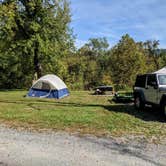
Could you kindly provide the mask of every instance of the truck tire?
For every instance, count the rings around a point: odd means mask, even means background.
[[[134,104],[136,109],[139,110],[143,110],[145,108],[145,104],[142,99],[139,95],[138,95],[134,97]]]
[[[166,101],[164,101],[161,105],[161,110],[164,117],[166,120]]]

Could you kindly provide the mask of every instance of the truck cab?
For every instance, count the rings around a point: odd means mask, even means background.
[[[146,104],[155,105],[159,106],[162,111],[166,117],[166,73],[152,73],[150,74],[138,75],[133,89],[134,91],[134,101],[136,109],[142,109],[144,108]]]

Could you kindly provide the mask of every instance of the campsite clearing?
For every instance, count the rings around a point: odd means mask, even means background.
[[[14,128],[22,128],[32,130],[37,130],[41,131],[46,130],[65,131],[72,132],[77,132],[81,134],[93,134],[99,136],[104,136],[102,135],[111,136],[130,136],[128,135],[142,136],[156,142],[165,139],[166,131],[166,123],[160,113],[156,110],[147,109],[143,111],[136,111],[133,106],[133,104],[116,104],[112,102],[111,97],[107,96],[95,96],[86,91],[72,91],[69,97],[60,100],[50,99],[31,98],[27,98],[23,97],[28,92],[24,91],[0,91],[0,122]]]

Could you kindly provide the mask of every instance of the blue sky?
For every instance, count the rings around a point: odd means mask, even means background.
[[[76,46],[79,47],[88,41],[89,38],[103,37],[107,38],[111,47],[117,43],[120,40],[121,36],[127,33],[131,36],[137,41],[145,41],[149,39],[154,40],[160,40],[160,48],[166,48],[166,0],[71,0],[72,16],[72,21],[71,25],[77,38],[76,41]]]

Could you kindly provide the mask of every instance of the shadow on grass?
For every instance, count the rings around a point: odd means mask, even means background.
[[[30,101],[26,100],[18,101],[14,101],[0,100],[0,103],[4,103],[19,104],[26,104],[31,107],[38,110],[35,106],[37,104],[45,105],[49,106],[56,105],[54,106],[72,107],[98,107],[103,108],[108,111],[111,112],[117,112],[131,115],[144,121],[150,121],[165,122],[165,120],[158,108],[145,108],[145,109],[141,111],[135,110],[135,109],[132,103],[125,103],[111,104],[110,102],[110,105],[94,104],[89,104],[70,102],[64,102],[54,101],[40,100]]]
[[[135,109],[133,103],[127,103],[119,104],[121,103],[115,104],[106,105],[98,104],[87,104],[71,103],[66,103],[56,102],[57,105],[63,106],[80,107],[99,107],[103,108],[108,111],[111,112],[116,112],[128,114],[135,117],[145,121],[150,121],[165,122],[165,120],[160,111],[159,108],[153,108],[147,107],[143,110],[139,111]]]
[[[120,104],[110,105],[104,106],[105,109],[112,112],[112,111],[114,112],[118,112],[128,114],[135,117],[145,121],[150,121],[165,122],[165,120],[160,111],[159,108],[155,108],[147,107],[143,110],[139,111],[135,109],[133,104],[131,103],[129,104]]]
[[[4,103],[15,104],[41,104],[46,105],[50,106],[49,105],[61,106],[65,106],[69,107],[67,106],[74,107],[104,107],[104,105],[96,104],[84,104],[80,103],[68,102],[63,102],[44,100],[36,100],[32,101],[31,99],[31,101],[25,100],[17,100],[19,101],[15,100],[16,101],[10,100],[0,100],[0,103]]]

